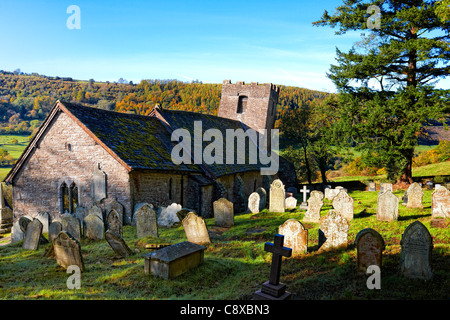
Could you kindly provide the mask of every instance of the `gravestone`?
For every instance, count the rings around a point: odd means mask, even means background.
[[[79,219],[81,221],[83,221],[85,217],[86,217],[88,213],[86,208],[81,206],[78,206],[75,210],[75,217]]]
[[[414,182],[409,187],[407,191],[408,197],[408,199],[406,207],[411,208],[423,208],[422,201],[423,195],[424,193],[421,186],[418,183]]]
[[[104,220],[103,213],[102,209],[98,206],[97,205],[93,205],[87,209],[86,215],[92,214],[97,215],[103,222]]]
[[[446,187],[441,186],[432,193],[432,219],[441,218],[445,219],[446,218],[450,218],[450,191],[445,188]]]
[[[348,244],[348,236],[349,224],[348,220],[336,211],[334,210],[330,210],[327,215],[321,218],[319,222],[319,250],[324,251],[341,248],[346,248]]]
[[[406,190],[402,198],[402,205],[406,206],[407,204],[408,199],[407,192]]]
[[[210,239],[205,221],[203,218],[198,216],[191,211],[185,218],[182,222],[185,233],[188,241],[196,244],[211,243]]]
[[[357,249],[357,271],[360,272],[366,273],[369,266],[374,265],[378,266],[381,270],[382,264],[382,253],[385,248],[385,243],[381,235],[375,230],[370,228],[367,228],[362,230],[357,234],[354,242]]]
[[[22,236],[23,240],[25,238],[28,225],[34,220],[33,218],[27,215],[28,216],[23,216],[19,218],[18,223],[21,234],[22,232]],[[49,242],[42,234],[42,231],[39,237],[39,244],[45,244]],[[19,241],[21,240],[20,238]]]
[[[300,191],[303,195],[303,200],[300,206],[300,209],[304,209],[306,210],[308,205],[307,204],[307,195],[311,190],[308,189],[307,186],[304,185],[302,189]]]
[[[161,212],[158,217],[157,222],[159,226],[167,227],[169,228],[175,225],[179,225],[180,221],[177,214],[181,209],[182,211],[182,207],[181,205],[176,203],[172,203],[171,205],[167,207],[162,209]]]
[[[434,182],[429,180],[430,181],[426,181],[425,184],[426,185],[428,190],[433,190]]]
[[[308,231],[304,227],[298,220],[294,219],[289,219],[285,221],[283,225],[279,227],[278,234],[284,235],[284,245],[292,249],[292,255],[297,255],[302,254],[307,252],[308,240]]]
[[[325,189],[325,198],[328,200],[332,201],[337,195],[341,189],[336,189],[336,188],[334,189],[329,188]]]
[[[51,222],[51,218],[48,212],[39,212],[35,218],[36,219],[37,219],[41,222],[43,226],[42,233],[49,233],[49,226]]]
[[[115,209],[113,209],[107,213],[106,220],[107,229],[112,231],[120,237],[124,236],[123,235],[123,224],[120,216]]]
[[[110,246],[118,256],[124,258],[129,256],[133,253],[129,247],[123,239],[123,238],[116,233],[112,230],[110,229],[105,232],[105,238],[108,243]]]
[[[285,199],[285,209],[287,210],[291,210],[296,209],[297,205],[297,199],[291,196]]]
[[[232,227],[234,224],[234,212],[233,203],[224,198],[220,198],[219,200],[213,202],[214,220],[216,226],[225,227]]]
[[[369,181],[368,190],[369,191],[376,191],[376,183],[372,181],[370,183]]]
[[[380,194],[386,191],[391,191],[392,193],[393,189],[392,184],[390,183],[380,183],[380,189],[379,194]]]
[[[63,230],[63,231],[67,231],[70,235],[79,241],[80,241],[81,237],[81,224],[79,220],[75,217],[70,214],[63,214],[61,218],[61,222]]]
[[[431,268],[431,259],[433,244],[431,235],[425,226],[419,221],[415,221],[406,228],[404,232],[400,243],[401,247],[400,262],[400,270],[401,274],[409,278],[416,279],[431,280],[432,276],[433,276]]]
[[[135,213],[136,226],[138,239],[139,238],[150,236],[153,237],[158,237],[157,214],[149,204],[145,204],[140,206]]]
[[[255,214],[258,213],[259,213],[260,207],[260,197],[259,193],[255,192],[254,192],[249,196],[248,201],[248,208],[250,212]]]
[[[284,213],[285,211],[285,191],[283,183],[279,179],[275,179],[272,183],[270,187],[269,208],[269,212]]]
[[[254,192],[257,192],[259,194],[260,198],[260,202],[259,211],[266,209],[267,205],[267,193],[265,189],[261,187]]]
[[[352,197],[348,195],[348,193],[343,189],[341,189],[337,196],[333,198],[332,203],[334,210],[340,214],[349,221],[353,220],[354,210],[354,201]]]
[[[104,225],[103,221],[96,215],[94,214],[90,214],[85,217],[83,221],[84,223],[84,236],[87,238],[94,240],[102,240],[104,236]]]
[[[310,196],[308,200],[308,208],[303,219],[304,222],[309,222],[318,223],[320,219],[320,212],[322,207],[324,203],[323,201],[324,195],[322,192],[318,191],[312,191]]]
[[[96,201],[94,202],[99,202],[105,198],[107,197],[106,188],[106,175],[103,171],[98,168],[95,168],[93,172],[91,177],[92,185],[91,183],[92,198]]]
[[[49,238],[49,241],[53,242],[53,239],[57,237],[58,235],[62,230],[62,224],[58,221],[53,221],[50,225],[48,234]]]
[[[281,267],[282,257],[290,257],[292,254],[292,249],[284,246],[284,235],[276,234],[273,244],[268,242],[265,243],[264,250],[268,252],[272,253],[272,259],[270,277],[268,281],[263,284],[261,289],[253,293],[253,300],[290,300],[292,296],[291,293],[286,291],[286,285],[279,282],[280,278]]]
[[[388,190],[381,194],[380,193],[377,200],[376,219],[379,221],[394,221],[398,220],[398,209],[399,201],[398,197]]]
[[[37,219],[34,219],[34,220],[29,223],[28,223],[25,234],[25,238],[23,244],[23,249],[30,250],[37,250],[39,246],[40,241],[39,241],[41,236],[43,227],[41,222]]]
[[[152,274],[156,277],[160,277],[166,279],[172,279],[194,268],[203,263],[204,259],[204,251],[206,247],[186,241],[180,243],[168,246],[148,254],[144,255],[145,260],[144,269],[145,274]]]
[[[114,210],[118,213],[119,217],[119,219],[123,225],[125,221],[124,212],[124,206],[114,198],[107,198],[103,200],[103,201],[105,208],[105,212],[108,213],[112,210]],[[130,221],[127,222],[130,223]]]
[[[57,264],[61,266],[66,269],[72,265],[77,265],[80,269],[80,271],[84,271],[84,266],[83,259],[81,253],[81,247],[79,242],[66,231],[61,231],[53,240],[54,251]]]

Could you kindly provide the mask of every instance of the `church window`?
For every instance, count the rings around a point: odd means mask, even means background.
[[[76,184],[74,183],[72,183],[70,187],[69,193],[70,205],[70,213],[75,213],[76,209],[78,206],[78,188]]]
[[[60,205],[61,213],[69,213],[70,208],[69,203],[70,205],[69,196],[69,189],[66,184],[67,183],[63,183],[60,188]]]
[[[239,96],[238,106],[237,109],[237,113],[244,113],[246,110],[248,99],[248,97],[246,96]]]

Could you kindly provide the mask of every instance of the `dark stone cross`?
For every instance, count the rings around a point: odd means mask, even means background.
[[[275,236],[274,243],[265,242],[264,250],[273,254],[272,258],[270,278],[262,285],[262,289],[257,291],[253,295],[254,300],[282,300],[291,299],[291,293],[285,291],[287,285],[279,283],[281,267],[282,257],[290,257],[292,254],[292,249],[283,246],[284,239],[284,235],[277,234]]]
[[[272,258],[271,269],[270,275],[269,282],[274,285],[278,285],[279,283],[281,267],[282,257],[290,257],[292,254],[292,249],[283,246],[284,240],[284,236],[279,234],[278,233],[275,237],[273,244],[268,242],[265,243],[264,250],[273,254]]]

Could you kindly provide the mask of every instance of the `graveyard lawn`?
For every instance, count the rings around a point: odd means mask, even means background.
[[[51,244],[41,245],[37,251],[22,249],[22,241],[0,247],[0,299],[181,299],[185,300],[248,299],[269,279],[270,272],[271,254],[264,251],[264,242],[272,242],[279,226],[289,219],[298,219],[308,231],[308,253],[283,260],[280,282],[287,284],[287,290],[293,293],[293,299],[388,299],[448,299],[448,289],[450,285],[450,228],[435,228],[430,226],[431,216],[431,191],[424,190],[423,209],[399,206],[399,220],[389,222],[376,220],[376,204],[378,192],[353,191],[349,193],[354,199],[354,218],[350,223],[347,249],[318,253],[318,223],[302,223],[305,211],[295,210],[284,213],[272,213],[265,210],[257,214],[247,213],[235,216],[233,228],[215,227],[213,218],[206,220],[212,243],[206,244],[203,264],[174,279],[166,280],[144,274],[144,254],[152,252],[145,248],[145,244],[174,244],[187,240],[182,226],[159,229],[159,238],[146,237],[138,240],[135,227],[127,226],[123,227],[123,236],[133,254],[125,258],[116,257],[106,240],[97,241],[86,239],[80,240],[85,269],[81,277],[81,289],[67,289],[67,281],[70,275],[56,263],[54,257],[47,257]],[[413,280],[399,276],[400,240],[407,226],[417,220],[421,221],[430,231],[434,244],[431,263],[434,278],[430,281]],[[358,232],[366,228],[375,229],[383,238],[386,245],[382,259],[381,289],[368,290],[367,282],[368,275],[356,273],[356,249],[353,244]],[[324,216],[332,208],[329,200],[325,199],[320,216]],[[396,196],[402,196],[404,191],[395,191]]]

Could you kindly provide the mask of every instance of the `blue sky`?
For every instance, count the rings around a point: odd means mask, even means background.
[[[22,1],[0,0],[0,69],[12,71],[18,68],[27,73],[35,72],[51,76],[65,76],[83,80],[116,81],[121,77],[137,83],[144,79],[176,79],[187,81],[194,79],[212,83],[220,83],[225,80],[281,84],[334,92],[334,84],[325,76],[331,64],[335,62],[335,49],[348,50],[352,44],[360,39],[359,33],[352,33],[341,36],[334,35],[335,30],[327,27],[313,27],[312,22],[318,20],[325,9],[331,11],[342,1],[334,0],[308,1],[232,1],[178,1],[113,1],[62,1]],[[66,10],[71,5],[77,5],[80,9],[81,30],[70,30],[65,23],[71,15]]]

